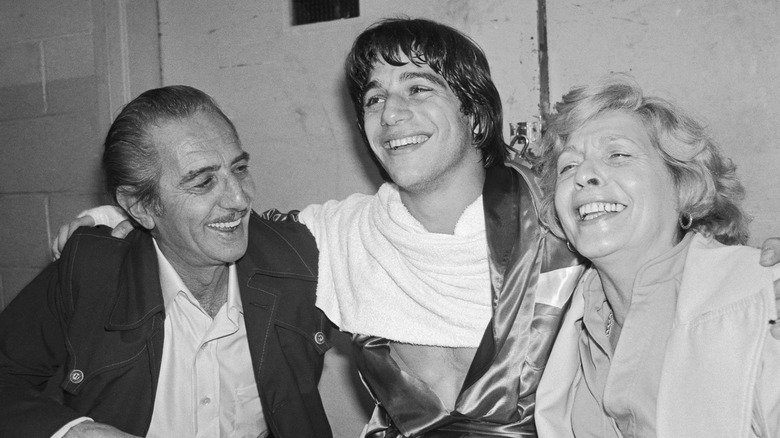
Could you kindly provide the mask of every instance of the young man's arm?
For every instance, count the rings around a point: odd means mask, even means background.
[[[51,249],[54,260],[58,260],[66,243],[75,230],[82,226],[95,227],[93,226],[103,225],[113,228],[112,233],[112,237],[125,238],[134,227],[132,222],[121,208],[111,205],[103,205],[82,212],[71,222],[60,227],[58,232],[51,245]]]
[[[763,243],[760,261],[762,266],[773,266],[780,262],[780,238],[769,238]],[[780,278],[774,280],[775,301],[778,312],[778,316],[780,317]],[[771,331],[773,337],[780,340],[780,321],[775,322],[777,323],[772,324]]]

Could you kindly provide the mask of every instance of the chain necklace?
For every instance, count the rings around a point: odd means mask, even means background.
[[[613,312],[610,312],[607,319],[605,326],[605,333],[608,337],[609,336],[613,327],[614,323],[614,316]]]

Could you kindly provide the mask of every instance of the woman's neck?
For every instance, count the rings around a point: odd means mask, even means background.
[[[631,301],[632,289],[633,282],[637,272],[621,272],[620,275],[609,275],[615,270],[605,269],[595,265],[604,291],[605,297],[609,304],[612,311],[615,323],[622,327],[625,321]]]
[[[635,281],[641,270],[651,262],[667,253],[680,243],[682,236],[675,236],[665,245],[657,246],[653,252],[645,252],[622,250],[605,257],[591,259],[592,264],[598,272],[606,298],[612,310],[615,322],[622,327],[624,323],[631,302]]]

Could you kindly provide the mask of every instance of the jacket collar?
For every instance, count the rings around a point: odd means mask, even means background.
[[[156,313],[164,311],[164,307],[159,277],[158,263],[151,235],[146,230],[136,229],[129,234],[126,239],[130,244],[126,257],[120,267],[117,284],[117,297],[106,327],[110,330],[127,330],[137,328]]]
[[[500,290],[504,275],[513,249],[516,242],[519,228],[518,223],[521,219],[519,213],[521,199],[520,194],[519,176],[509,168],[502,166],[494,166],[487,169],[483,192],[483,200],[485,220],[486,235],[491,273],[491,282],[496,290]]]
[[[317,253],[316,242],[305,226],[293,220],[277,221],[266,218],[262,218],[253,212],[250,217],[248,250],[244,257],[236,263],[240,287],[243,291],[252,275],[256,273],[285,277],[290,277],[316,281],[317,275]],[[117,297],[106,327],[110,330],[126,330],[137,328],[153,315],[164,310],[164,303],[159,278],[159,271],[156,253],[151,235],[145,230],[135,229],[125,239],[129,244],[127,254],[120,268],[117,287]]]

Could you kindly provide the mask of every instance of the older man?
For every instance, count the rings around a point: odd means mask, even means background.
[[[121,207],[142,227],[123,240],[112,238],[106,228],[82,229],[75,233],[59,258],[27,286],[0,316],[0,437],[93,436],[236,437],[240,436],[327,437],[331,434],[317,389],[329,323],[313,305],[316,268],[307,261],[316,257],[316,247],[299,224],[262,218],[250,212],[255,189],[248,167],[249,161],[233,125],[207,94],[189,87],[175,86],[148,91],[127,105],[114,122],[105,141],[104,163],[108,187]],[[56,382],[58,402],[39,392],[60,368],[65,376]],[[252,250],[247,253],[248,223],[252,222]]]

